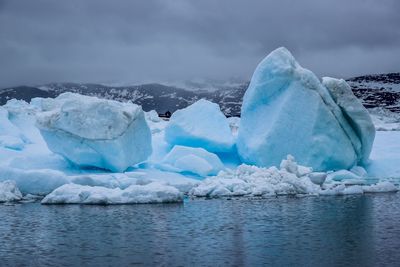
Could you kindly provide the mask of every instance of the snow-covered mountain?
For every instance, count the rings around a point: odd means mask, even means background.
[[[115,86],[96,84],[60,83],[53,83],[35,87],[21,86],[3,89],[0,90],[0,105],[4,104],[10,99],[14,98],[29,101],[34,97],[55,97],[60,94],[67,91],[104,98],[125,101],[131,100],[135,103],[142,105],[145,111],[156,110],[160,113],[171,112],[185,107],[193,103],[199,99],[204,98],[213,102],[219,103],[223,112],[228,116],[236,116],[240,114],[240,110],[243,95],[248,86],[248,82],[222,83],[205,83],[193,82],[191,83],[184,83],[177,85],[147,84],[132,86]],[[347,79],[355,94],[368,109],[389,111],[391,112],[400,113],[400,73],[392,73],[388,74],[368,75]]]

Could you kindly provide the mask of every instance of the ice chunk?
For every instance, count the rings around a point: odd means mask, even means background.
[[[3,182],[0,182],[0,202],[10,202],[22,200],[22,194],[17,187],[15,181],[7,180]]]
[[[367,172],[363,167],[359,166],[353,166],[350,170],[351,172],[360,177],[364,177],[363,178],[368,176],[368,173]]]
[[[318,185],[322,185],[325,181],[327,177],[327,174],[323,172],[312,172],[314,173],[309,173],[308,176],[312,182]]]
[[[297,171],[297,166],[291,161],[291,168],[287,168],[285,163],[282,164],[283,168],[279,170],[276,167],[264,168],[242,164],[235,170],[222,171],[216,176],[208,178],[202,181],[198,186],[193,188],[190,192],[191,196],[204,197],[239,196],[257,196],[280,195],[311,194],[318,194],[320,187],[312,182],[308,176],[299,177]]]
[[[396,192],[400,189],[393,184],[387,181],[382,181],[375,184],[369,185],[356,185],[336,184],[332,184],[328,185],[325,189],[320,191],[319,194],[322,195],[349,195],[353,194],[374,193],[381,193]]]
[[[332,184],[332,185],[324,190],[322,190],[318,193],[321,195],[344,195],[363,194],[364,192],[363,187],[359,185],[355,185],[347,186],[344,184]]]
[[[240,118],[238,117],[231,117],[227,118],[227,119],[229,123],[230,128],[233,136],[236,137],[237,135],[240,124]]]
[[[343,113],[341,109],[335,102],[328,90],[311,71],[302,68],[286,48],[279,48],[266,57],[258,66],[254,73],[249,86],[244,96],[237,145],[239,154],[245,163],[261,166],[278,166],[280,160],[288,154],[293,155],[301,165],[309,166],[318,171],[344,169],[348,169],[367,158],[371,133],[357,133],[355,126],[360,126],[359,120],[366,117],[361,110],[357,110],[357,116],[353,114],[350,121],[347,112]],[[346,99],[356,99],[353,95],[346,95]],[[360,140],[360,136],[366,139]],[[362,126],[359,130],[364,131]],[[363,148],[364,143],[368,146]]]
[[[169,169],[179,172],[188,172],[196,174],[200,176],[204,176],[215,175],[224,168],[223,164],[217,155],[209,152],[202,148],[195,148],[176,145],[165,157],[162,164],[173,167]]]
[[[49,111],[40,113],[37,117],[37,124],[50,150],[61,155],[70,161],[80,166],[93,166],[119,172],[126,170],[128,167],[146,160],[151,153],[151,134],[148,126],[145,120],[141,107],[130,103],[123,103],[115,101],[99,99],[95,97],[82,96],[77,94],[65,93],[56,98],[55,101],[60,101]]]
[[[346,170],[338,170],[340,171],[333,172],[328,174],[327,180],[330,181],[335,181],[352,180],[362,180],[362,177],[361,177],[354,173]]]
[[[375,136],[375,128],[369,113],[359,100],[355,97],[350,87],[345,80],[326,77],[324,77],[322,82],[328,89],[337,105],[339,106],[361,142],[361,147],[359,151],[357,151],[359,162],[363,164],[366,164],[370,155]]]
[[[220,109],[218,105],[206,100],[202,99],[187,107],[177,111],[172,114],[169,124],[165,130],[165,135],[166,141],[172,145],[180,145],[194,147],[201,147],[211,152],[230,152],[234,145],[234,140],[229,125],[228,121]]]
[[[5,167],[0,167],[0,181],[10,180],[14,180],[19,189],[23,194],[42,195],[46,195],[58,187],[69,182],[68,178],[61,172],[59,171],[47,169],[37,170],[23,170],[15,168]]]
[[[183,199],[183,194],[177,189],[171,186],[153,182],[145,185],[132,185],[123,190],[116,188],[113,189],[99,186],[86,186],[74,184],[66,184],[56,189],[44,198],[41,203],[44,204],[129,204],[160,203],[181,202]]]
[[[378,183],[373,185],[363,186],[363,189],[365,193],[374,193],[393,192],[397,192],[399,189],[393,183],[386,181],[381,181],[383,182],[378,182]]]
[[[154,110],[152,110],[148,112],[145,112],[145,116],[146,120],[153,122],[160,122],[162,120],[158,115],[158,113]]]

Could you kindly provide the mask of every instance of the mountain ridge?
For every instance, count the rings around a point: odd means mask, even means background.
[[[37,86],[20,86],[0,89],[0,105],[4,105],[8,100],[14,98],[29,101],[35,97],[55,97],[64,92],[71,92],[94,96],[121,101],[131,101],[142,106],[145,111],[155,110],[160,113],[171,112],[185,107],[202,98],[218,103],[226,116],[239,116],[243,96],[248,86],[249,82],[243,82],[229,85],[210,85],[197,83],[198,89],[196,89],[196,83],[192,83],[190,88],[183,88],[173,85],[167,85],[159,83],[149,83],[140,85],[124,86],[115,86],[92,83],[53,83]],[[388,73],[386,74],[376,74],[360,76],[347,79],[347,81],[352,88],[353,92],[361,101],[365,107],[369,109],[376,108],[382,108],[394,112],[400,112],[400,73]],[[208,88],[216,88],[213,90]]]

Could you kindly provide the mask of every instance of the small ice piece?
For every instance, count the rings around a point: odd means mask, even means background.
[[[388,181],[381,181],[383,182],[378,182],[378,183],[373,185],[369,185],[363,186],[363,189],[365,193],[375,193],[392,192],[396,192],[400,189],[397,187],[392,183]]]
[[[16,181],[9,180],[5,180],[7,181],[0,182],[0,202],[11,202],[18,201],[22,200],[22,194],[19,190],[15,182]]]
[[[121,172],[127,169],[128,167],[146,160],[151,153],[151,135],[150,130],[145,120],[141,107],[131,103],[126,103],[69,93],[64,93],[55,99],[56,103],[50,111],[40,113],[37,117],[37,124],[50,150],[61,155],[71,162],[79,166],[86,167],[96,167],[110,170],[116,172]]]
[[[144,185],[132,185],[122,190],[119,188],[109,188],[97,186],[88,186],[73,184],[66,184],[56,189],[44,198],[41,203],[44,204],[134,204],[157,203],[165,203],[182,202],[183,198],[183,194],[179,190],[174,187],[159,183],[154,182]]]
[[[236,137],[238,133],[238,130],[240,126],[240,117],[228,117],[227,119],[233,136]]]
[[[322,190],[318,193],[321,195],[345,195],[362,194],[364,193],[363,186],[357,185],[346,186],[345,184],[330,184],[328,187],[323,190]]]
[[[363,178],[368,176],[368,173],[367,172],[363,167],[359,166],[354,166],[350,169],[350,173],[351,172],[355,174],[360,177],[364,177]]]
[[[221,111],[218,104],[202,99],[183,109],[177,111],[172,114],[170,121],[165,130],[165,138],[168,143],[172,145],[179,145],[193,147],[200,147],[205,149],[208,151],[217,153],[222,152],[231,152],[234,146],[234,141],[227,118],[224,115]]]
[[[152,110],[148,112],[145,112],[145,116],[146,120],[157,123],[158,122],[160,122],[162,120],[158,115],[157,111],[153,110]]]
[[[323,172],[312,172],[314,173],[309,173],[308,176],[312,182],[318,185],[322,185],[325,181],[327,177],[327,174]]]
[[[329,173],[327,177],[327,180],[330,181],[336,181],[353,180],[363,180],[362,177],[359,176],[354,173],[347,170],[340,170],[338,171]]]
[[[198,148],[188,147],[176,145],[165,157],[162,163],[170,166],[174,168],[179,172],[188,172],[196,174],[203,177],[206,176],[215,175],[224,168],[223,164],[217,155],[209,152],[202,148]]]
[[[351,185],[353,186],[349,186],[345,187],[345,188],[342,193],[344,195],[361,194],[365,193],[364,192],[363,187],[359,185]]]

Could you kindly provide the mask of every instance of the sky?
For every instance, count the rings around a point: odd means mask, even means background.
[[[284,46],[290,50],[302,66],[312,70],[320,77],[327,76],[346,78],[365,74],[395,72],[400,72],[400,0],[394,0],[234,0],[70,0],[66,1],[46,0],[0,0],[0,88],[19,85],[37,85],[52,82],[84,82],[118,84],[136,84],[148,82],[173,82],[193,80],[249,80],[257,64],[274,49]]]

